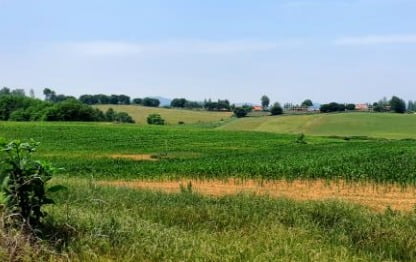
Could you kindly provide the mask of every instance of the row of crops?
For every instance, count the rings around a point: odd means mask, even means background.
[[[231,177],[272,179],[281,178],[291,179],[302,178],[319,178],[356,180],[361,179],[382,182],[416,183],[416,140],[392,140],[325,138],[306,137],[306,144],[297,142],[297,136],[250,132],[233,132],[198,128],[170,127],[152,127],[127,125],[70,123],[0,123],[0,136],[10,139],[14,138],[25,139],[33,138],[43,143],[38,157],[54,162],[56,166],[64,168],[64,173],[73,176],[91,176],[103,178],[164,178],[183,177],[226,178]],[[163,157],[157,161],[142,161],[112,158],[111,154],[142,154],[148,153]]]

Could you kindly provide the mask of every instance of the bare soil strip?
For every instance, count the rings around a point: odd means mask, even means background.
[[[158,161],[158,159],[152,155],[150,154],[114,154],[109,156],[112,158],[117,159],[126,159],[140,161]]]
[[[152,190],[174,193],[180,191],[180,186],[186,187],[190,182],[192,185],[192,190],[205,195],[214,196],[218,196],[231,195],[241,193],[250,193],[258,195],[267,195],[273,197],[281,197],[298,200],[314,200],[337,199],[367,206],[377,211],[382,211],[389,207],[395,210],[406,211],[410,211],[414,209],[416,204],[416,186],[402,187],[398,185],[380,184],[338,181],[314,180],[301,180],[291,181],[279,180],[269,181],[247,180],[228,179],[227,181],[219,180],[188,180],[184,179],[173,181],[145,181],[141,180],[131,181],[104,181],[98,182],[102,185]]]

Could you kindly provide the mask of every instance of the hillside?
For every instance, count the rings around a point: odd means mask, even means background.
[[[339,114],[294,115],[289,116],[261,117],[250,117],[242,119],[237,119],[219,127],[219,129],[228,130],[248,130],[281,133],[303,133],[307,135],[311,135],[330,136],[334,135],[339,136],[363,136],[401,139],[402,138],[416,138],[416,115],[405,114],[371,113],[341,113]]]
[[[137,123],[142,124],[146,123],[147,116],[150,114],[158,113],[166,120],[168,124],[176,124],[180,121],[182,121],[186,124],[198,123],[202,123],[213,122],[227,119],[231,117],[232,113],[230,112],[215,112],[199,111],[180,109],[155,108],[151,107],[146,107],[134,105],[96,105],[95,107],[101,110],[105,111],[110,107],[117,111],[129,113]]]

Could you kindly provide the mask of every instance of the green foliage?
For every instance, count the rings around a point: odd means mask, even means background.
[[[356,105],[354,104],[347,104],[346,107],[346,109],[352,111],[356,109]]]
[[[147,118],[147,123],[150,125],[163,125],[165,124],[165,120],[162,118],[160,114],[150,114]]]
[[[269,107],[270,103],[270,98],[268,96],[264,95],[261,98],[261,102],[263,109],[264,110],[265,110]]]
[[[307,144],[307,142],[305,140],[305,136],[302,132],[296,139],[295,142],[299,144]]]
[[[218,197],[212,198],[199,195],[189,186],[183,185],[181,193],[173,194],[104,186],[82,179],[72,179],[68,181],[68,194],[57,193],[53,195],[58,204],[48,209],[54,219],[52,225],[68,225],[74,230],[67,239],[60,254],[53,252],[46,253],[53,257],[44,261],[55,261],[54,256],[59,255],[67,260],[76,261],[239,261],[411,261],[416,261],[416,230],[414,213],[384,212],[373,212],[363,207],[338,201],[296,201],[242,194],[235,196]]]
[[[272,115],[279,115],[283,114],[283,109],[279,103],[275,103],[272,107],[270,111]]]
[[[244,108],[242,107],[238,107],[236,108],[235,108],[233,112],[234,112],[234,114],[237,118],[241,118],[247,116],[248,111]]]
[[[160,100],[155,98],[154,98],[147,97],[143,99],[142,104],[143,106],[152,107],[159,107],[160,103]]]
[[[37,229],[41,224],[41,220],[46,214],[42,209],[43,205],[54,204],[53,200],[47,197],[46,184],[52,177],[54,169],[42,162],[33,160],[32,155],[40,144],[33,141],[27,142],[21,142],[16,140],[2,146],[3,155],[2,164],[3,169],[0,174],[0,181],[2,185],[1,191],[3,194],[3,199],[8,215],[11,219],[13,224],[18,226],[22,225],[29,230]],[[61,190],[62,186],[55,186],[48,189],[51,193]]]
[[[390,101],[391,110],[396,113],[404,113],[406,110],[406,105],[405,101],[400,98],[396,96],[393,96]]]
[[[341,112],[345,111],[346,107],[344,104],[340,104],[335,102],[332,102],[328,104],[322,104],[320,108],[320,111],[324,113],[337,112]]]
[[[301,105],[302,106],[308,107],[313,106],[313,103],[311,99],[307,99],[303,101]]]

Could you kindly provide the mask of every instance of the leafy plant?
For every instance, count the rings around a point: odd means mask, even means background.
[[[147,123],[151,125],[165,125],[165,121],[161,116],[160,114],[150,114],[147,118]]]
[[[25,229],[30,231],[39,227],[41,223],[41,219],[46,216],[46,212],[42,211],[42,206],[48,204],[54,204],[53,200],[47,197],[47,192],[55,192],[65,188],[59,185],[54,186],[46,190],[46,183],[51,179],[55,169],[45,163],[38,161],[32,159],[32,155],[36,150],[40,143],[32,140],[29,142],[22,142],[18,140],[14,140],[7,144],[2,143],[2,152],[4,155],[2,163],[3,168],[0,174],[0,182],[2,182],[1,191],[3,196],[1,198],[7,214],[10,219],[12,224],[16,226],[21,226]]]

